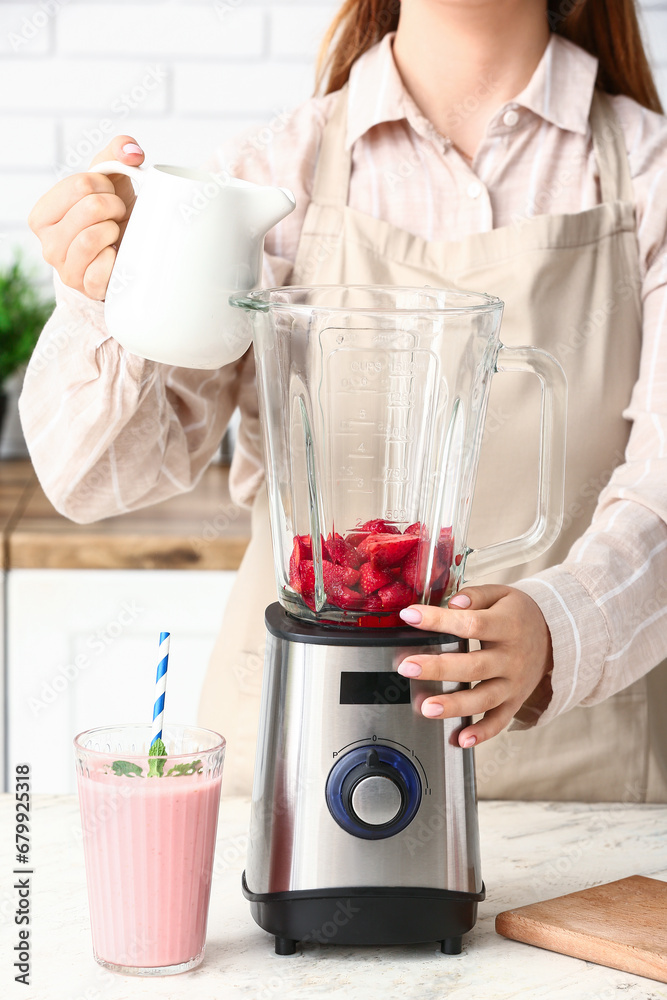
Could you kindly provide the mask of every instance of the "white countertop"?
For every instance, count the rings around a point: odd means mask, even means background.
[[[431,1000],[491,1000],[511,998],[563,998],[569,1000],[656,1000],[667,997],[667,985],[507,940],[494,933],[494,917],[499,911],[634,874],[667,880],[667,806],[497,802],[479,803],[483,872],[487,892],[475,929],[465,937],[461,956],[442,956],[435,943],[416,947],[364,948],[309,945],[292,957],[275,956],[272,938],[254,924],[239,885],[244,862],[249,805],[246,799],[222,799],[205,962],[192,973],[149,980],[115,975],[97,966],[92,957],[78,806],[74,796],[34,796],[32,831],[32,985],[27,988],[12,981],[10,950],[17,941],[13,917],[17,891],[12,889],[14,797],[0,796],[1,865],[0,918],[3,983],[9,983],[9,996],[40,1000],[130,1000],[134,998],[217,1000],[310,1000],[324,995],[330,1000]]]

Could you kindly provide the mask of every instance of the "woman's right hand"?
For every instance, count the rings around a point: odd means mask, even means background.
[[[65,284],[96,300],[104,299],[117,251],[134,204],[135,195],[130,179],[123,174],[107,175],[85,172],[72,175],[58,182],[36,203],[29,216],[29,225],[41,241],[44,259],[54,267]],[[106,148],[93,159],[91,165],[113,159],[137,167],[144,161],[144,154],[131,136],[116,136]]]

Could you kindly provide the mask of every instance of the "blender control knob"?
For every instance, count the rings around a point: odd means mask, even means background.
[[[375,743],[360,746],[339,757],[329,773],[326,786],[326,801],[333,818],[346,832],[363,839],[383,839],[400,833],[412,820],[418,811],[422,795],[422,785],[417,771],[411,760],[397,748]]]
[[[363,823],[378,826],[392,822],[400,814],[403,804],[403,795],[398,785],[389,777],[382,775],[372,775],[358,781],[351,794],[350,801],[353,812]]]

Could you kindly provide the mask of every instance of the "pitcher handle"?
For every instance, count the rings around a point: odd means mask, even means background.
[[[541,419],[538,487],[536,519],[530,529],[522,535],[468,551],[465,564],[465,580],[476,578],[535,558],[545,552],[556,540],[563,522],[566,437],[567,383],[565,374],[559,362],[550,354],[540,349],[529,347],[512,348],[500,345],[495,368],[495,372],[530,372],[539,378],[541,385]]]
[[[130,178],[134,186],[140,186],[145,179],[146,169],[135,166],[131,166],[115,160],[111,160],[96,164],[86,172],[95,173],[100,173],[108,175],[116,173],[123,174]]]

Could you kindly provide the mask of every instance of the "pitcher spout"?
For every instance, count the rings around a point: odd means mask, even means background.
[[[264,234],[294,210],[296,202],[294,196],[288,188],[262,187],[253,192],[253,213],[255,226],[258,234]]]

